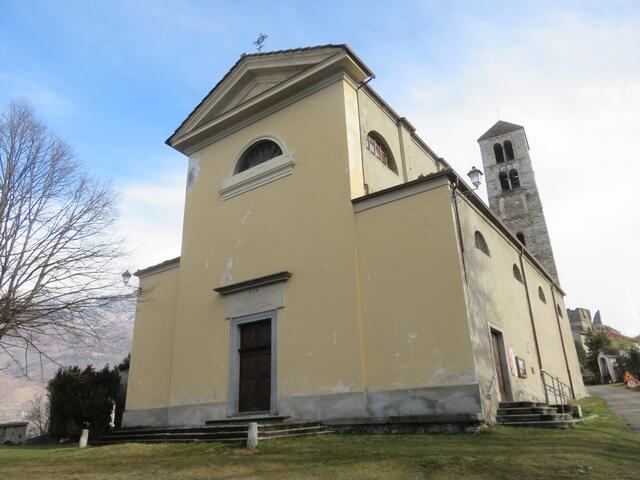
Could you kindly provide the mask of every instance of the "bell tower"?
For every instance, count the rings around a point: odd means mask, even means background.
[[[529,146],[524,127],[504,121],[499,121],[478,139],[480,147],[490,207],[513,231],[519,239],[544,267],[549,274],[558,282],[558,275],[542,205],[536,184],[529,151]]]

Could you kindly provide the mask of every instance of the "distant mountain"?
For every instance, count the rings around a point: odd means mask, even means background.
[[[98,341],[82,344],[69,345],[61,342],[53,342],[42,350],[56,362],[41,358],[34,353],[30,354],[27,373],[4,353],[0,353],[0,423],[5,422],[22,420],[25,409],[30,400],[40,393],[46,394],[45,388],[48,381],[53,377],[60,366],[78,365],[82,367],[90,364],[96,367],[102,367],[107,364],[116,365],[122,361],[130,351],[135,307],[135,299],[127,299],[114,302],[99,313],[109,326],[104,336]]]

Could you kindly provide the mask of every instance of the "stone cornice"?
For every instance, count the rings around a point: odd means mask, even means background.
[[[275,283],[287,281],[292,275],[292,273],[285,271],[280,272],[257,278],[215,288],[214,291],[222,295],[225,295]]]

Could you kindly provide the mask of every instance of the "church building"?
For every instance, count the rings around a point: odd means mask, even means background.
[[[568,385],[575,399],[585,394],[560,284],[552,261],[544,253],[546,226],[511,223],[485,204],[452,168],[423,141],[407,119],[397,114],[371,87],[372,71],[346,44],[322,46],[243,55],[166,141],[188,158],[181,256],[138,271],[139,286],[124,426],[198,426],[209,420],[268,417],[341,424],[422,423],[492,423],[500,401],[544,401],[549,378]],[[504,180],[500,165],[528,161],[523,128],[480,139],[488,186]],[[502,142],[503,159],[490,157],[497,141]],[[511,191],[516,197],[518,184],[507,168]],[[520,188],[527,186],[526,167],[520,167]]]

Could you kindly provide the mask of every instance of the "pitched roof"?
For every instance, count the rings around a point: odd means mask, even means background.
[[[337,48],[341,48],[346,51],[366,74],[372,76],[373,73],[347,44],[324,44],[320,45],[265,52],[249,53],[251,54],[243,53],[240,57],[228,71],[220,80],[209,92],[195,107],[190,114],[186,117],[165,142],[170,147],[172,141],[179,131],[189,120],[206,100],[212,96],[216,91],[239,65],[246,59],[254,57],[261,57],[280,54],[296,53],[322,49]]]
[[[480,141],[484,140],[501,135],[524,128],[522,126],[499,120],[477,140]]]

